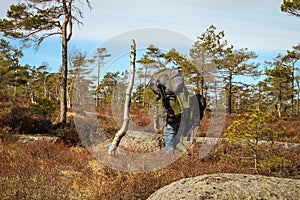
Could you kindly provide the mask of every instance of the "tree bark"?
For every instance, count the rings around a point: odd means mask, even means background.
[[[72,18],[73,20],[72,12],[72,8],[73,0],[69,0],[69,1],[64,0],[62,1],[65,17],[64,22],[61,28],[62,36],[62,73],[61,84],[60,111],[60,123],[64,126],[66,126],[67,120],[67,91],[68,61],[68,43],[70,40],[72,36],[73,32],[73,25]]]
[[[67,105],[67,70],[68,72],[67,65],[67,45],[66,26],[63,26],[62,29],[62,62],[61,71],[62,75],[61,79],[60,92],[61,93],[60,98],[60,122],[63,126],[66,125],[66,121]]]
[[[127,132],[130,120],[129,111],[130,104],[132,91],[134,82],[135,70],[136,50],[136,45],[134,40],[133,39],[131,45],[130,64],[130,80],[128,86],[126,90],[126,97],[124,107],[124,117],[123,124],[121,128],[116,134],[109,148],[108,153],[110,155],[115,155],[117,148],[123,136],[125,136],[126,132]]]
[[[297,116],[299,114],[299,110],[300,106],[299,107],[300,103],[299,105],[300,95],[300,80],[297,80],[297,92],[298,90],[297,97]]]
[[[295,71],[294,73],[295,69],[295,62],[293,62],[292,67],[292,71],[291,69],[292,73],[292,92],[291,99],[291,103],[292,109],[291,107],[292,114],[293,116],[294,112],[294,89],[295,85],[294,87],[295,75]]]
[[[230,72],[229,76],[229,80],[228,93],[228,113],[231,114],[232,114],[232,73],[230,70],[229,74]]]

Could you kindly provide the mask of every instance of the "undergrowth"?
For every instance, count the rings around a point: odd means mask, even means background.
[[[207,157],[199,159],[200,144],[194,144],[190,148],[191,155],[184,155],[171,164],[159,170],[143,173],[128,173],[115,170],[103,165],[90,155],[88,151],[82,146],[72,119],[73,116],[69,116],[69,122],[67,128],[54,123],[56,119],[51,119],[51,123],[47,125],[47,134],[59,137],[59,142],[54,143],[44,140],[31,142],[23,144],[12,139],[14,134],[30,134],[43,133],[40,128],[45,125],[45,121],[40,121],[38,117],[32,115],[27,103],[18,98],[19,103],[13,104],[8,97],[2,96],[0,100],[0,107],[2,111],[0,115],[0,199],[89,199],[93,200],[100,199],[147,199],[152,193],[166,185],[183,178],[199,176],[204,174],[223,173],[238,173],[255,174],[251,152],[244,146],[224,142],[219,142]],[[275,144],[267,148],[272,156],[260,161],[259,174],[271,176],[300,179],[300,146],[285,148]],[[285,142],[300,143],[300,136],[298,128],[300,124],[299,116],[285,117],[270,125],[271,129],[286,126],[285,132],[273,141]],[[103,113],[99,112],[97,118],[100,125],[107,134],[107,138],[112,138],[118,128],[111,118],[111,113]],[[202,127],[198,129],[196,136],[204,136],[209,126],[211,119],[208,112],[202,122]],[[137,124],[145,126],[149,123],[148,118],[131,112],[133,119]],[[226,116],[225,130],[236,119],[236,115]],[[22,103],[22,107],[18,106]]]
[[[201,160],[198,155],[200,144],[193,145],[190,149],[191,155],[184,155],[168,166],[159,170],[143,173],[130,173],[122,172],[112,169],[101,164],[90,155],[87,150],[81,147],[68,147],[64,142],[52,143],[45,141],[37,141],[24,144],[3,140],[0,144],[0,161],[1,165],[0,178],[0,198],[3,199],[145,199],[158,189],[166,185],[183,178],[199,176],[204,174],[223,173],[241,173],[254,174],[251,161],[246,158],[249,154],[248,150],[240,146],[232,146],[224,142],[219,143],[209,155]],[[260,174],[264,175],[291,178],[300,178],[300,163],[298,155],[300,154],[300,148],[296,147],[287,149],[275,146],[272,149],[278,157],[285,157],[286,162],[275,162],[275,164],[265,162],[265,168],[261,169]]]

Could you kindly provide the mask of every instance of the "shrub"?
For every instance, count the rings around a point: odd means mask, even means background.
[[[39,98],[36,103],[31,105],[30,108],[34,113],[40,117],[42,117],[45,122],[48,116],[55,112],[55,102],[50,100],[47,98]]]
[[[278,130],[271,129],[267,123],[267,122],[271,123],[275,123],[275,118],[270,114],[266,114],[258,110],[256,110],[253,114],[249,115],[249,114],[240,115],[240,119],[234,121],[228,128],[225,134],[229,139],[230,143],[244,143],[251,151],[253,155],[254,164],[254,168],[256,172],[258,172],[259,160],[266,156],[267,157],[271,156],[268,150],[267,145],[260,145],[260,142],[264,140],[273,144],[274,138],[284,132],[285,128],[286,127],[282,127]]]

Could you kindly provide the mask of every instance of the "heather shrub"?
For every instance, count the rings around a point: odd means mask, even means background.
[[[1,148],[0,161],[2,163],[0,173],[0,195],[1,199],[64,199],[68,198],[71,199],[74,192],[70,184],[73,180],[65,174],[68,170],[73,173],[83,173],[85,170],[90,158],[86,152],[81,150],[80,152],[74,151],[66,146],[64,143],[50,143],[44,140],[22,144],[6,142],[3,146],[5,145],[5,148]]]
[[[81,140],[78,134],[73,120],[69,120],[70,122],[65,126],[60,125],[62,124],[57,124],[53,126],[53,131],[52,129],[51,134],[60,138],[69,146],[81,146]]]
[[[0,101],[0,108],[2,111],[0,114],[0,128],[2,133],[5,134],[44,134],[50,133],[52,125],[50,118],[45,118],[42,116],[35,114],[31,104],[27,99],[16,97],[16,98],[9,96],[1,96],[2,101]]]

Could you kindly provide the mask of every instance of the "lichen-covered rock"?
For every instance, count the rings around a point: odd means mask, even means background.
[[[164,146],[164,139],[162,134],[156,134],[145,132],[132,131],[128,131],[124,137],[122,139],[120,143],[120,146],[125,148],[131,151],[140,152],[151,152],[160,149]]]
[[[152,194],[147,200],[174,200],[185,199],[189,200],[214,199],[285,199],[300,199],[300,180],[280,178],[257,175],[235,174],[214,174],[210,175],[205,175],[193,178],[189,178],[180,180],[164,187]]]

